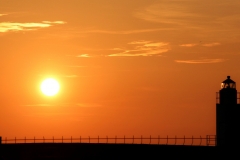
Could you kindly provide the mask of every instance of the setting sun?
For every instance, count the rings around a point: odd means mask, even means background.
[[[42,92],[43,92],[44,95],[48,96],[52,96],[56,95],[59,91],[60,87],[58,82],[54,79],[52,78],[47,78],[49,79],[45,79],[41,84],[41,88],[40,86]]]

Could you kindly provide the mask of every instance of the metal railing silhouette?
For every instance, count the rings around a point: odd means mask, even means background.
[[[220,92],[216,92],[216,104],[220,104]],[[240,104],[240,92],[237,92],[237,104]]]
[[[159,137],[161,136],[155,137],[150,136],[148,137],[142,137],[144,136],[138,137],[124,137],[126,136],[120,137],[116,137],[118,136],[112,137],[107,137],[109,136],[103,137],[95,137],[93,138],[89,136],[90,137],[83,137],[73,138],[72,136],[69,138],[63,138],[65,137],[57,138],[54,137],[50,138],[30,138],[30,139],[25,137],[23,138],[16,138],[8,139],[7,137],[3,139],[0,143],[5,144],[9,144],[30,143],[92,143],[113,144],[143,144],[164,145],[184,145],[205,146],[215,146],[216,142],[216,136],[214,135],[208,135],[205,137],[200,137],[202,136],[196,137],[181,137],[181,138],[176,136],[174,137],[167,137],[169,136],[163,137]]]

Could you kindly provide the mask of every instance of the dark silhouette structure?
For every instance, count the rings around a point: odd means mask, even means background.
[[[240,104],[238,104],[238,100],[239,100],[238,96],[239,94],[236,89],[236,83],[232,80],[231,80],[229,75],[226,80],[222,82],[221,86],[221,90],[217,93],[216,116],[216,137],[217,137],[216,141],[216,145],[219,146],[233,146],[237,144],[239,144],[240,141],[238,137],[240,134],[240,127],[239,129],[240,119],[239,115],[240,111]]]

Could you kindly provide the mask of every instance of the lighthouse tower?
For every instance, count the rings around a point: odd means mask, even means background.
[[[240,140],[238,140],[240,135],[240,104],[238,104],[238,100],[239,100],[238,96],[239,94],[236,89],[236,84],[232,79],[231,81],[230,76],[227,76],[227,79],[222,82],[221,85],[221,89],[217,94],[216,115],[216,145],[219,146],[230,146],[234,145],[239,144]]]

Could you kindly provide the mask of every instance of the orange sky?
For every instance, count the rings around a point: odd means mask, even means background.
[[[168,135],[179,136],[215,134],[215,92],[219,91],[221,82],[229,75],[235,82],[240,83],[240,72],[239,68],[240,56],[240,2],[236,0],[221,1],[217,0],[180,0],[176,1],[166,0],[123,0],[119,1],[103,0],[51,0],[47,1],[37,0],[0,0],[0,113],[0,136],[5,137],[35,137],[86,136],[115,136]],[[46,97],[40,91],[40,84],[43,79],[48,77],[56,78],[60,83],[61,89],[58,95],[54,97]]]

